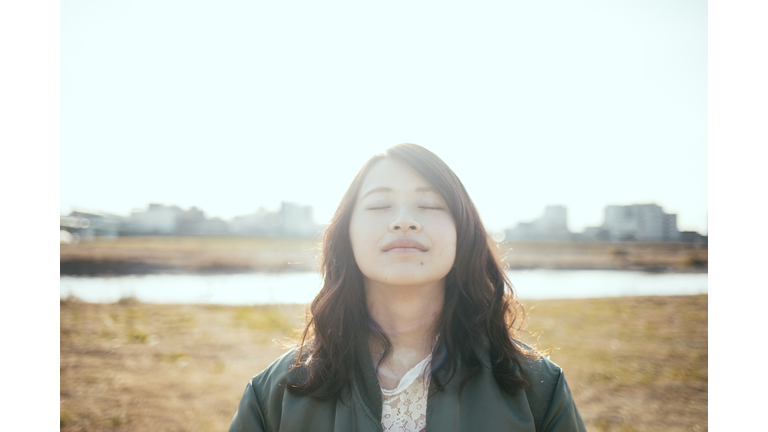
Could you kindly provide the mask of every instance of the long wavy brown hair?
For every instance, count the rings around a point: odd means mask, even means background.
[[[524,311],[505,273],[496,244],[484,228],[476,208],[458,177],[436,154],[416,144],[399,144],[368,160],[357,174],[342,199],[323,237],[321,268],[323,286],[309,307],[307,323],[299,343],[299,351],[292,369],[302,369],[303,382],[288,384],[288,390],[295,395],[308,395],[323,400],[339,397],[360,358],[371,358],[360,351],[369,349],[367,342],[369,337],[377,338],[384,350],[380,362],[389,354],[391,343],[384,332],[378,331],[367,311],[363,276],[354,258],[350,238],[350,220],[363,180],[373,165],[386,158],[394,158],[408,164],[432,184],[446,201],[456,225],[457,239],[455,265],[446,277],[444,305],[436,319],[435,330],[440,336],[433,351],[433,359],[443,359],[431,375],[439,393],[461,368],[466,372],[459,386],[459,392],[468,381],[484,367],[491,367],[496,381],[509,394],[529,385],[524,376],[513,372],[518,361],[517,355],[538,356],[535,352],[513,342],[524,321]],[[491,365],[482,365],[477,353],[483,343],[489,348]],[[436,369],[443,370],[444,374],[435,374]]]

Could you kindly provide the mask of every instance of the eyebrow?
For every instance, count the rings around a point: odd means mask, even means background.
[[[374,193],[381,192],[391,192],[393,188],[387,187],[378,187],[368,191],[368,192],[363,195],[361,199],[363,199],[369,195]],[[429,192],[440,193],[435,187],[429,186],[423,187],[417,187],[414,192]]]

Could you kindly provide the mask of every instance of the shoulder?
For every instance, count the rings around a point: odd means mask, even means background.
[[[542,355],[533,347],[525,343],[514,338],[510,338],[517,351],[514,356],[514,373],[521,375],[531,384],[538,384],[537,389],[542,386],[546,387],[559,379],[562,369],[548,358]],[[477,352],[478,356],[483,364],[490,365],[489,349],[490,349],[489,343],[486,337],[482,343],[481,348]],[[526,355],[528,353],[532,355]]]
[[[282,402],[286,389],[285,383],[294,381],[297,372],[291,369],[299,349],[295,348],[286,352],[260,373],[254,376],[247,384],[229,429],[230,432],[254,431],[272,430],[270,425],[279,424]]]
[[[563,373],[562,368],[546,357],[542,355],[534,348],[514,338],[510,338],[517,351],[514,356],[515,363],[513,367],[514,373],[521,376],[529,383],[529,387],[525,390],[529,400],[538,404],[546,402],[547,396],[557,384]],[[488,342],[486,341],[483,350],[479,352],[482,362],[490,365],[490,359],[488,355]],[[526,355],[527,352],[532,355]]]
[[[530,387],[526,390],[529,400],[540,401],[545,405],[547,400],[550,396],[560,380],[563,379],[563,371],[561,367],[546,357],[531,358],[521,355],[518,357],[521,373],[529,383]]]
[[[563,372],[562,368],[546,356],[530,357],[518,353],[517,358],[521,373],[528,380],[531,385],[538,384],[550,385],[557,381]]]
[[[516,339],[512,339],[513,344],[517,347],[519,351],[516,355],[516,359],[523,375],[528,379],[531,384],[537,383],[542,384],[550,383],[553,379],[557,380],[562,372],[562,368],[545,356],[541,354],[534,348]],[[535,356],[527,356],[522,352],[530,352]]]
[[[517,358],[522,375],[526,378],[530,385],[525,391],[527,400],[532,412],[537,429],[548,430],[550,425],[563,423],[572,425],[575,430],[584,430],[584,426],[574,402],[562,368],[546,356],[534,357],[528,357],[520,353]],[[529,346],[523,344],[526,349],[534,349]]]
[[[250,382],[256,392],[261,393],[268,392],[279,387],[284,387],[285,382],[296,383],[301,379],[301,370],[291,370],[298,353],[298,348],[294,347],[286,352],[278,358],[264,370],[253,376]]]

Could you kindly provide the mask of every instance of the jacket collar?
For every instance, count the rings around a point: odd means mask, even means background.
[[[368,343],[367,334],[358,341],[358,352],[357,356],[358,360],[353,378],[357,388],[352,391],[357,391],[366,406],[376,418],[381,418],[383,401],[381,389]],[[447,380],[449,372],[446,367],[439,367],[434,373],[444,382]],[[482,349],[480,353],[480,358],[483,363],[490,365],[487,349]],[[430,381],[429,399],[433,395],[436,388],[434,379]],[[457,371],[461,371],[461,359],[459,355],[456,359]],[[455,380],[459,374],[453,376]],[[447,385],[446,389],[452,386]],[[483,348],[487,348],[484,344]]]

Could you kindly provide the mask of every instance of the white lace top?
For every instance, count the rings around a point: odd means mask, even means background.
[[[420,432],[426,429],[426,415],[427,401],[430,378],[429,374],[425,373],[431,361],[432,356],[430,355],[410,369],[400,380],[397,387],[391,390],[382,389],[383,404],[382,417],[382,424],[384,431],[411,432]]]

